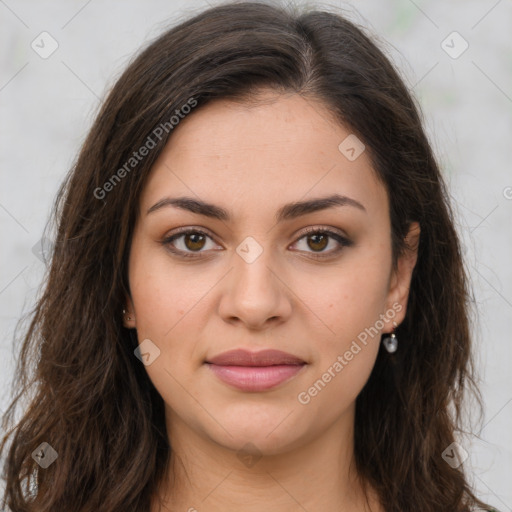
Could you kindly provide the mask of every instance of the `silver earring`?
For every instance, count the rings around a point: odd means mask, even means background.
[[[126,310],[124,309],[122,311],[124,316],[126,314]],[[132,319],[131,318],[129,315],[127,318],[128,321]]]
[[[396,352],[398,346],[398,342],[395,334],[394,333],[390,333],[390,334],[383,338],[382,342],[384,346],[389,353],[393,353]]]

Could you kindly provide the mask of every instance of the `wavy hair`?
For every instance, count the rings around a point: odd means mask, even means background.
[[[0,448],[6,451],[3,476],[6,486],[3,504],[15,512],[75,511],[80,512],[148,512],[172,451],[166,434],[163,401],[133,353],[133,334],[122,325],[122,309],[129,290],[127,263],[140,194],[153,165],[172,133],[171,118],[194,104],[194,109],[220,98],[248,101],[262,87],[321,101],[337,119],[364,141],[375,171],[388,192],[394,265],[403,250],[409,223],[417,220],[421,227],[418,257],[412,278],[406,318],[396,331],[401,349],[393,355],[380,348],[372,374],[356,400],[355,453],[358,474],[375,488],[386,512],[467,512],[473,505],[489,508],[474,495],[463,466],[452,467],[441,456],[463,430],[465,392],[470,391],[482,411],[482,399],[476,383],[470,328],[472,297],[447,189],[422,126],[421,111],[391,63],[364,30],[340,14],[310,8],[282,7],[260,2],[234,2],[211,8],[175,25],[141,50],[109,91],[76,160],[57,193],[51,216],[55,224],[54,247],[44,282],[23,334],[12,401],[3,419],[6,432]],[[32,455],[46,441],[58,454],[57,461],[44,470]],[[150,139],[154,145],[142,159],[130,160]],[[23,416],[15,421],[15,410],[24,402]]]

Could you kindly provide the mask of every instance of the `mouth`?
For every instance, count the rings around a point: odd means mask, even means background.
[[[243,350],[233,350],[221,354],[205,361],[205,363],[217,378],[229,385],[242,391],[255,392],[269,390],[290,379],[304,369],[307,364],[304,360],[287,353],[275,350],[264,350],[256,353]]]

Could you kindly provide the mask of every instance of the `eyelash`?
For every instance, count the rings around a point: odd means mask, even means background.
[[[312,252],[313,258],[320,259],[327,258],[339,253],[344,247],[349,247],[353,245],[352,241],[338,233],[324,228],[320,228],[309,228],[297,239],[295,243],[300,240],[309,236],[317,234],[323,234],[337,241],[341,245],[338,248],[327,253],[320,252],[318,253]],[[161,242],[169,251],[183,258],[200,258],[203,251],[195,252],[187,252],[177,249],[172,246],[173,241],[187,234],[198,234],[203,235],[213,240],[213,238],[206,232],[197,228],[193,229],[189,228],[184,228],[184,229],[174,234],[164,238]]]

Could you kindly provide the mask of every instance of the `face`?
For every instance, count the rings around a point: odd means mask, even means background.
[[[297,95],[281,95],[268,91],[260,93],[264,102],[249,105],[218,99],[182,120],[152,170],[142,195],[129,258],[128,327],[135,327],[147,359],[146,371],[166,404],[167,423],[236,450],[250,440],[262,453],[277,454],[319,436],[351,410],[375,363],[381,336],[403,320],[415,254],[401,257],[397,271],[392,270],[391,231],[387,192],[372,168],[369,157],[352,139],[339,146],[352,132],[331,119],[322,105]],[[288,353],[289,357],[252,361],[257,367],[247,367],[248,362],[230,359],[211,364],[216,357],[235,348],[255,353],[270,349]],[[417,225],[409,234],[418,236]],[[172,202],[185,196],[190,201]]]

